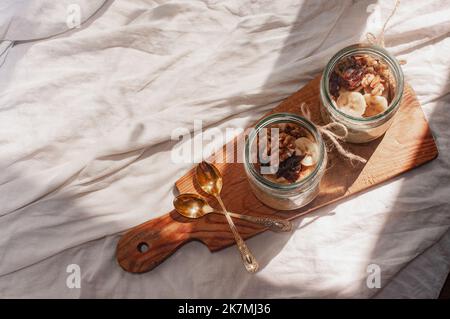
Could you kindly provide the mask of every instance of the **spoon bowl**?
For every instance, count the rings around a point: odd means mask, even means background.
[[[173,202],[174,206],[178,213],[188,218],[200,218],[214,210],[208,204],[205,199],[200,196],[196,194],[190,193],[185,193],[187,194],[182,194],[176,197]]]
[[[197,166],[196,171],[196,179],[198,184],[202,190],[206,193],[211,195],[215,197],[220,196],[223,184],[223,180],[221,174],[215,166],[203,161]]]

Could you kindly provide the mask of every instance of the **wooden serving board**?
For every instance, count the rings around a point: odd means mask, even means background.
[[[330,152],[327,170],[321,184],[319,196],[304,208],[291,211],[277,211],[264,205],[256,199],[249,186],[242,163],[225,164],[214,163],[224,176],[223,200],[228,210],[242,214],[275,215],[282,218],[293,219],[308,213],[316,209],[372,187],[438,157],[438,150],[418,101],[412,88],[406,84],[401,106],[391,126],[383,136],[369,143],[363,144],[346,144],[347,149],[367,159],[367,163],[353,166],[334,151]],[[173,210],[167,214],[139,225],[125,233],[119,241],[116,254],[118,262],[124,270],[137,273],[145,272],[154,268],[185,243],[195,239],[202,242],[213,252],[234,244],[233,236],[223,215],[212,214],[196,220],[184,218]],[[301,115],[299,106],[304,102],[308,104],[314,123],[322,124],[319,111],[319,91],[320,75],[284,101],[270,113],[279,112],[289,112]],[[180,193],[191,192],[198,193],[206,197],[193,182],[193,168],[176,182],[176,186]],[[240,233],[245,238],[251,237],[268,229],[240,220],[234,219]],[[235,145],[242,145],[233,141],[233,147],[224,148],[226,156],[232,156],[234,152],[241,153],[242,149]],[[213,198],[208,198],[211,205],[217,207]]]

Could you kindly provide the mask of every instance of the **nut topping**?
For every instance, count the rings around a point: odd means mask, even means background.
[[[385,111],[388,107],[392,99],[393,90],[391,89],[394,87],[392,74],[387,64],[379,59],[367,54],[361,54],[343,58],[342,60],[338,62],[329,79],[329,89],[337,107],[343,112],[351,116],[364,117],[371,117]],[[368,99],[372,103],[365,103]],[[370,97],[379,97],[374,100]]]
[[[267,178],[277,183],[287,184],[296,182],[304,178],[310,174],[317,163],[318,151],[319,149],[314,139],[308,131],[299,125],[292,123],[280,123],[268,127],[267,153],[270,157],[279,156],[279,164],[278,169],[275,174],[263,175]],[[279,144],[278,151],[275,149],[270,150],[271,144],[271,139],[270,132],[272,128],[279,128]],[[258,164],[261,166],[268,166],[271,162],[264,164]]]

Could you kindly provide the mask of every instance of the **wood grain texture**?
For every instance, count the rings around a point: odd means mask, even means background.
[[[439,154],[436,145],[418,101],[411,87],[406,85],[401,106],[391,126],[383,136],[367,144],[349,144],[345,145],[349,150],[367,159],[367,163],[353,166],[334,151],[329,152],[329,160],[326,173],[321,183],[319,196],[304,208],[291,211],[277,211],[264,205],[258,201],[251,191],[245,175],[243,164],[239,163],[228,164],[216,163],[217,167],[224,176],[223,201],[230,211],[244,214],[273,215],[284,218],[293,219],[381,183],[434,159]],[[117,246],[117,259],[122,268],[131,272],[144,272],[152,269],[169,256],[184,243],[193,240],[201,241],[213,252],[234,244],[233,237],[224,216],[211,214],[201,219],[193,220],[182,217],[174,211],[170,213],[137,226],[123,235]],[[319,76],[284,101],[270,113],[281,112],[289,112],[301,115],[299,106],[305,101],[312,112],[312,120],[318,124],[323,124],[319,112]],[[214,199],[207,196],[193,183],[193,168],[176,182],[176,186],[180,193],[195,192],[207,197],[212,205],[216,207]],[[243,238],[249,238],[267,229],[236,218],[235,222]],[[242,153],[242,136],[238,136],[232,143],[224,147],[223,154],[228,158]],[[142,253],[136,248],[142,243],[149,244],[149,251]]]

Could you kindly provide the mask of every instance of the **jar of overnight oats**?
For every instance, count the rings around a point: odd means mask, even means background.
[[[335,54],[328,63],[322,75],[320,86],[321,114],[325,122],[337,122],[346,126],[348,133],[345,140],[352,143],[363,143],[371,141],[383,135],[389,127],[400,105],[404,87],[404,78],[402,70],[397,60],[384,49],[375,45],[356,44],[345,48]]]
[[[266,205],[278,210],[290,210],[299,208],[308,204],[318,195],[320,182],[324,174],[327,163],[327,156],[324,142],[321,135],[313,124],[305,118],[289,113],[276,113],[263,118],[248,135],[245,142],[244,155],[244,164],[247,177],[252,190],[257,198]],[[260,145],[269,145],[264,153],[266,154],[265,163],[261,163]],[[272,140],[279,140],[278,147],[273,148]],[[277,164],[267,168],[273,158]],[[266,136],[266,139],[261,139],[261,136]]]

